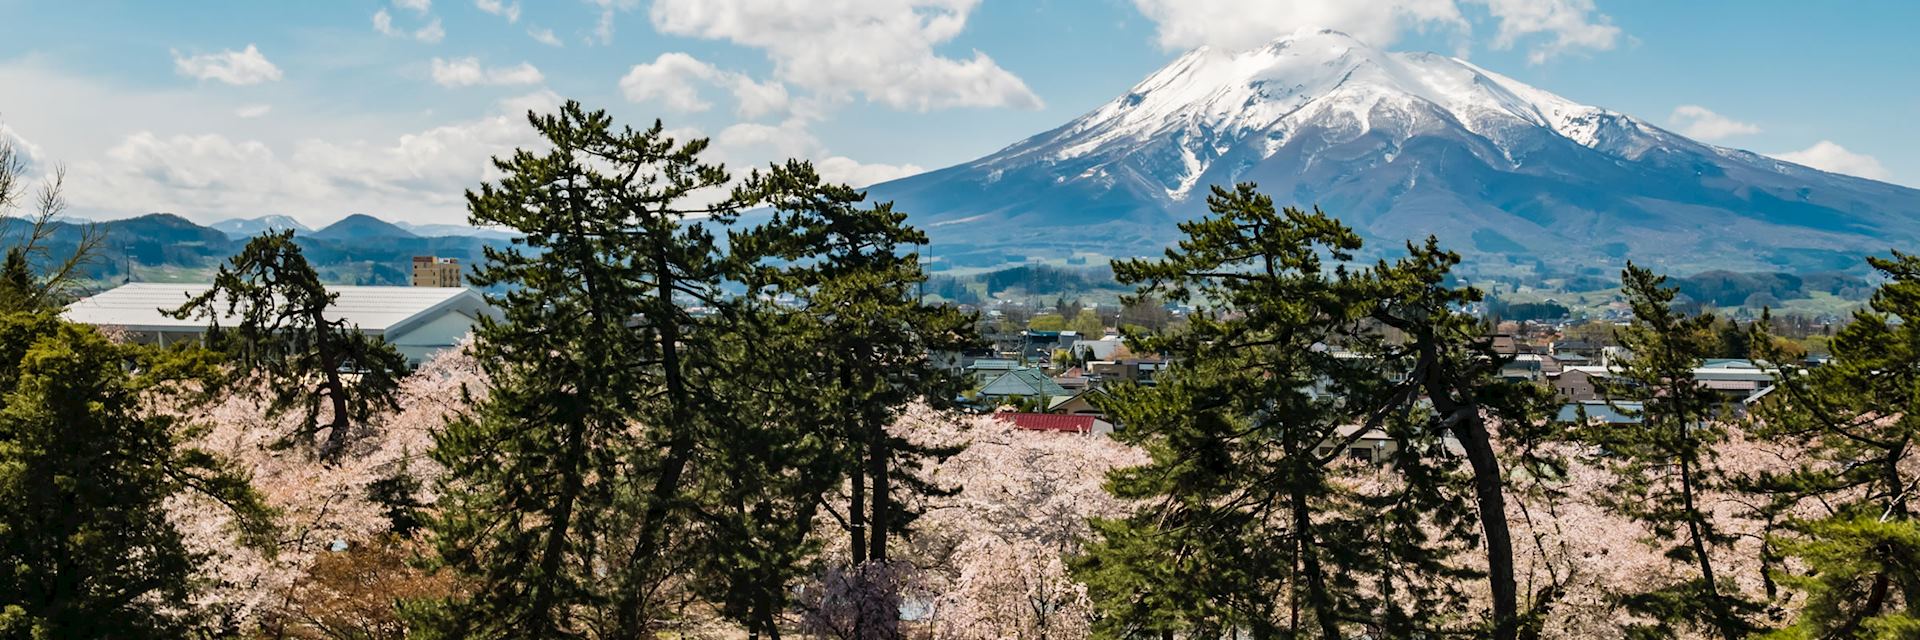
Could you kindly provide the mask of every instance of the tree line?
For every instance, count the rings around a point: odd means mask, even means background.
[[[1150,384],[1113,384],[1100,401],[1134,456],[1104,477],[1105,497],[1033,546],[1003,523],[986,545],[1017,546],[1031,563],[1052,555],[1069,587],[1004,586],[1035,620],[1073,609],[1085,625],[1026,625],[1020,635],[1131,638],[1553,637],[1567,609],[1599,606],[1611,631],[1629,637],[1906,638],[1920,628],[1920,530],[1913,520],[1915,397],[1920,366],[1920,257],[1871,259],[1888,281],[1831,343],[1834,365],[1794,370],[1764,321],[1746,328],[1752,353],[1778,370],[1777,389],[1744,413],[1690,376],[1725,340],[1714,317],[1681,313],[1664,278],[1630,263],[1621,276],[1634,319],[1612,337],[1630,353],[1603,385],[1629,422],[1560,422],[1545,388],[1504,379],[1484,321],[1465,312],[1485,296],[1450,277],[1460,258],[1429,237],[1398,260],[1358,263],[1361,236],[1327,213],[1279,207],[1252,184],[1213,188],[1207,216],[1179,226],[1186,239],[1159,258],[1115,261],[1113,274],[1142,301],[1188,303],[1201,310],[1179,323],[1124,327],[1130,350],[1167,355],[1173,367]],[[899,212],[792,160],[736,177],[701,158],[707,142],[670,140],[659,123],[638,131],[570,101],[555,114],[529,116],[545,145],[493,161],[499,177],[466,194],[471,221],[523,233],[513,245],[489,249],[472,283],[498,292],[465,352],[485,388],[463,387],[422,450],[366,485],[402,546],[374,547],[375,566],[415,589],[376,596],[353,637],[488,638],[634,638],[686,633],[690,620],[718,619],[750,637],[912,637],[920,523],[961,489],[927,470],[963,453],[907,414],[954,399],[961,382],[933,356],[977,346],[976,317],[920,300],[922,234]],[[390,346],[325,313],[334,299],[286,233],[258,237],[220,269],[211,291],[167,311],[210,323],[203,345],[141,346],[57,318],[70,270],[16,240],[0,279],[0,567],[0,637],[312,637],[313,620],[238,621],[204,598],[211,557],[173,511],[188,496],[219,507],[227,524],[212,535],[235,547],[280,549],[298,526],[261,495],[248,468],[210,450],[190,408],[248,393],[284,428],[266,448],[342,469],[386,428],[378,416],[402,406],[409,366]],[[1603,604],[1574,602],[1583,565],[1552,553],[1536,522],[1574,501],[1588,501],[1665,560],[1667,572],[1609,583]],[[1781,464],[1737,465],[1724,459],[1755,440],[1792,448]],[[0,205],[14,205],[24,182],[0,179]],[[306,579],[321,581],[354,567],[320,562]],[[973,501],[1033,501],[1006,488]],[[739,224],[744,209],[771,209],[766,223]],[[39,210],[58,211],[57,186],[48,186]],[[1730,530],[1727,509],[1761,531]],[[929,615],[979,615],[963,606]]]

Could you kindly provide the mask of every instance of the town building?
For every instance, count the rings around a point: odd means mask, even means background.
[[[459,262],[456,258],[444,258],[432,256],[413,256],[412,261],[412,270],[410,276],[410,285],[416,287],[460,287],[462,272]]]
[[[476,291],[457,287],[338,286],[327,289],[337,297],[323,315],[329,320],[340,320],[364,333],[382,338],[393,345],[415,365],[465,339],[483,316],[499,317],[491,305]],[[176,308],[211,289],[211,284],[130,283],[72,303],[61,315],[69,321],[119,330],[136,342],[164,344],[201,340],[211,320],[207,318],[177,319],[161,312]],[[224,327],[239,323],[238,315],[225,314],[215,320]],[[225,302],[216,302],[224,310]]]

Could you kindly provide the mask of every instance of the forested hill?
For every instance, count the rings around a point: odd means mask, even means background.
[[[195,223],[172,213],[152,213],[135,217],[98,223],[108,235],[97,257],[87,268],[87,277],[103,286],[131,281],[205,281],[221,261],[238,252],[249,236],[239,233],[231,234]],[[479,264],[485,245],[505,246],[509,241],[496,237],[419,235],[370,216],[358,215],[310,233],[296,233],[296,241],[329,284],[406,285],[410,260],[415,254],[457,258],[464,264]],[[67,255],[80,240],[86,222],[54,221],[49,255]],[[5,218],[0,231],[16,238],[28,231],[29,222],[16,218]]]

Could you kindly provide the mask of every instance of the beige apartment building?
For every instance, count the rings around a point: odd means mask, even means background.
[[[462,270],[456,258],[441,258],[433,256],[414,256],[412,262],[410,284],[415,287],[460,287]]]

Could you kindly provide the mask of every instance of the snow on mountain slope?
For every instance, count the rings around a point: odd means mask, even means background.
[[[1300,32],[1247,52],[1200,49],[1186,53],[1113,100],[1066,124],[974,161],[872,187],[875,197],[895,200],[939,241],[956,245],[955,264],[1087,252],[1121,255],[1150,251],[1172,238],[1174,223],[1203,213],[1206,187],[1253,179],[1282,202],[1321,206],[1390,245],[1431,233],[1469,253],[1542,255],[1571,262],[1616,262],[1623,256],[1674,264],[1835,266],[1851,255],[1920,237],[1920,191],[1827,173],[1741,151],[1699,143],[1618,112],[1575,102],[1456,58],[1430,53],[1386,52],[1337,31]]]

